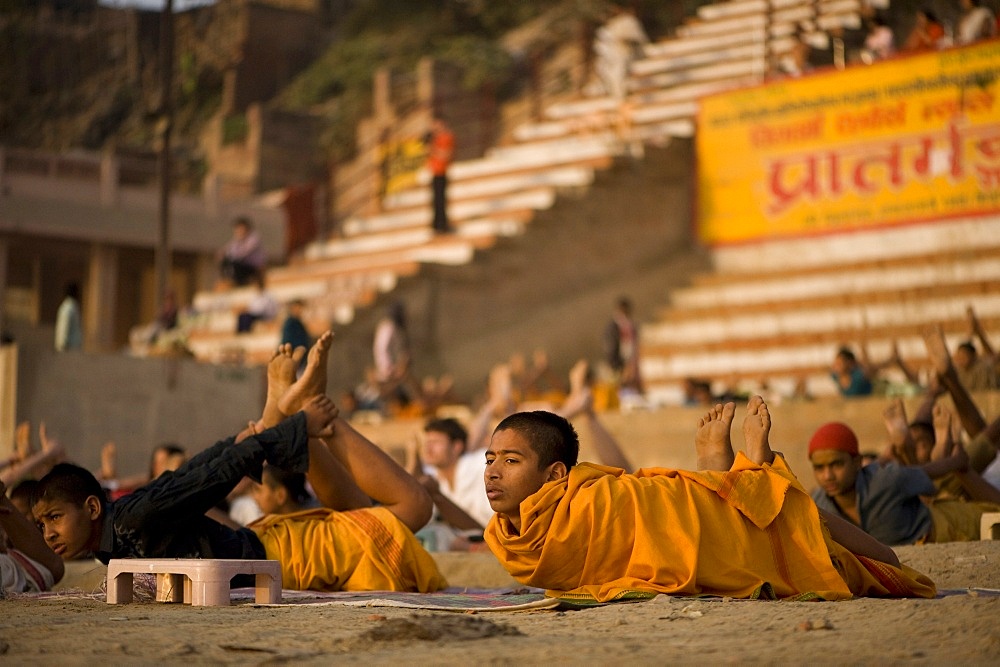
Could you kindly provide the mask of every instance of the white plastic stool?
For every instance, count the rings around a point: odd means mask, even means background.
[[[990,512],[981,514],[981,521],[980,528],[981,532],[980,536],[981,540],[990,540],[997,539],[996,535],[998,531],[998,526],[1000,526],[1000,513],[996,512]]]
[[[255,602],[264,604],[281,602],[282,584],[280,563],[274,560],[200,559],[114,559],[109,562],[107,577],[107,603],[112,604],[130,603],[133,598],[133,573],[157,573],[157,601],[183,602],[195,606],[228,606],[230,602],[230,580],[238,574],[255,574]]]

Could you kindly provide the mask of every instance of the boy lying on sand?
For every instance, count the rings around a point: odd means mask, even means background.
[[[696,437],[699,472],[648,468],[634,473],[577,461],[578,440],[569,422],[549,412],[521,412],[508,417],[497,426],[486,454],[485,486],[496,515],[485,531],[486,542],[511,575],[525,584],[545,588],[551,596],[600,601],[657,594],[843,599],[855,596],[935,596],[934,582],[900,563],[892,550],[840,518],[821,513],[780,457],[773,453],[768,442],[770,415],[762,398],[752,397],[743,427],[747,451],[734,456],[729,436],[735,405],[716,406],[700,421]]]

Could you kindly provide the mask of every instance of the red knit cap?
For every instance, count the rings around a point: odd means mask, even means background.
[[[852,429],[843,423],[831,422],[822,426],[814,433],[809,442],[808,452],[810,456],[814,451],[825,450],[836,450],[845,452],[856,457],[859,453],[858,439]]]

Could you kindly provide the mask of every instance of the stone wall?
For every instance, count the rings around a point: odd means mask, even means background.
[[[50,435],[64,445],[71,460],[95,471],[99,467],[101,446],[114,440],[119,450],[119,475],[135,474],[147,470],[151,448],[163,442],[177,442],[192,454],[241,430],[251,418],[260,417],[266,386],[265,370],[205,365],[189,359],[134,358],[121,354],[56,353],[52,348],[53,332],[51,327],[14,327],[13,332],[18,344],[17,421],[30,420],[37,440],[37,426],[43,420]],[[0,457],[9,452],[9,441],[0,443]]]

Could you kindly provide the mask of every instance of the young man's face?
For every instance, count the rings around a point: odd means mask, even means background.
[[[264,514],[272,514],[280,512],[282,506],[287,500],[287,492],[280,488],[275,488],[271,483],[266,472],[264,474],[263,483],[254,483],[251,493],[252,497]]]
[[[914,443],[916,451],[917,463],[924,464],[930,461],[932,452],[935,442],[932,434],[923,428],[916,427],[910,427],[909,432]]]
[[[437,431],[425,431],[421,451],[421,457],[424,463],[437,468],[449,467],[455,463],[462,453],[465,444],[458,440],[452,440],[447,434]]]
[[[97,549],[97,527],[101,517],[101,509],[99,500],[91,495],[81,507],[62,500],[42,500],[34,504],[32,511],[39,524],[46,542],[51,549],[64,560],[72,560],[86,556]]]
[[[849,358],[843,355],[838,354],[834,359],[832,366],[832,370],[836,373],[841,374],[849,372],[852,369],[853,365]]]
[[[953,354],[953,363],[958,369],[963,370],[970,368],[975,360],[974,355],[969,352],[969,350],[963,347],[959,347]]]
[[[543,469],[539,469],[537,454],[523,435],[511,429],[507,429],[494,434],[490,445],[486,452],[486,466],[484,477],[487,496],[493,510],[510,518],[519,529],[519,506],[522,501],[540,489],[542,485],[566,474],[565,465],[556,461]]]
[[[854,491],[856,477],[860,466],[860,458],[839,450],[819,450],[814,452],[810,456],[816,481],[828,496],[834,497]]]

